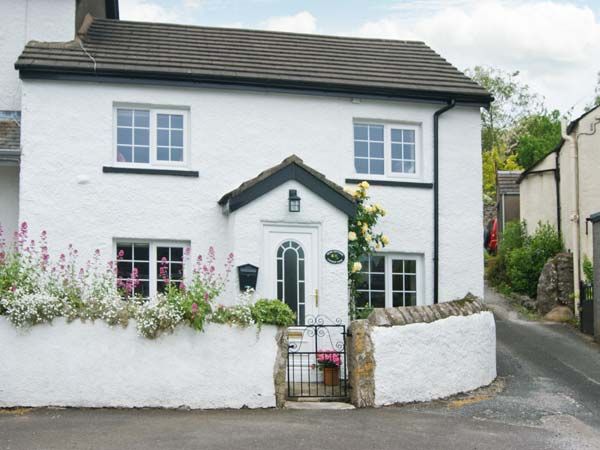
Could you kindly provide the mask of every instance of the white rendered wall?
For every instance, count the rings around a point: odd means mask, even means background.
[[[48,41],[68,41],[74,38],[76,0],[0,0],[0,110],[21,110],[21,94],[18,73],[14,68],[14,64],[25,45],[29,40]]]
[[[556,182],[554,172],[545,172],[538,174],[529,174],[520,184],[520,213],[521,219],[526,221],[528,234],[535,232],[539,222],[548,223],[556,227],[557,223]]]
[[[354,173],[353,152],[353,119],[416,123],[421,125],[424,170],[421,182],[432,182],[432,117],[439,104],[363,100],[355,104],[348,98],[183,88],[67,82],[25,81],[24,85],[22,161],[20,219],[29,221],[34,233],[47,228],[52,248],[63,249],[72,241],[85,255],[97,248],[110,255],[113,238],[190,240],[194,254],[214,243],[222,256],[239,245],[228,236],[231,227],[217,202],[223,194],[294,153],[335,182],[344,186],[346,178],[361,178]],[[440,301],[463,297],[468,291],[482,296],[483,285],[480,137],[480,117],[478,108],[459,107],[443,115],[440,124],[441,219]],[[113,105],[116,101],[190,107],[192,158],[190,168],[201,172],[198,178],[102,173],[102,165],[111,165],[113,152]],[[390,239],[389,252],[422,254],[425,267],[425,301],[432,304],[433,212],[433,189],[372,186],[371,197],[389,211],[380,226]],[[270,211],[263,208],[266,220]]]
[[[492,313],[487,311],[468,316],[454,316],[428,323],[419,323],[402,326],[384,327],[373,327],[371,334],[374,348],[375,368],[375,404],[379,406],[391,404],[433,400],[468,391],[490,384],[496,378],[496,347],[495,324]]]
[[[62,319],[55,320],[53,325],[37,325],[26,331],[18,330],[4,318],[0,319],[0,407],[22,406],[141,407],[240,408],[244,405],[251,408],[275,407],[274,369],[277,352],[276,327],[264,325],[259,334],[254,326],[246,329],[221,325],[209,324],[204,334],[182,326],[172,335],[167,335],[151,340],[138,336],[133,323],[125,329],[119,327],[111,328],[102,322],[86,323],[75,321],[69,324]]]
[[[5,238],[10,238],[17,229],[18,221],[19,176],[19,168],[16,166],[4,166],[0,165],[0,226],[2,226]]]

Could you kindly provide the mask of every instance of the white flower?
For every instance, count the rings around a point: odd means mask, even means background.
[[[348,239],[351,241],[355,241],[357,238],[357,236],[355,232],[351,231],[348,234]]]
[[[362,264],[359,262],[354,262],[352,266],[352,273],[354,273],[358,272],[362,270]]]

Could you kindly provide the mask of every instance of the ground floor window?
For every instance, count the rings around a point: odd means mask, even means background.
[[[134,293],[145,298],[151,297],[165,290],[165,279],[177,284],[182,284],[184,276],[184,250],[190,243],[179,242],[145,241],[134,241],[118,240],[115,246],[117,265],[117,280],[119,284],[132,283],[134,278],[136,279]]]
[[[374,308],[385,307],[391,307],[412,306],[416,305],[421,294],[420,281],[421,275],[420,271],[421,261],[420,256],[397,255],[391,254],[387,255],[377,254],[366,257],[361,260],[362,270],[359,274],[357,285],[357,295],[356,304],[358,308],[370,307]]]

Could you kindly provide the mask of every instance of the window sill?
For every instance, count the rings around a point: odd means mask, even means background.
[[[151,168],[129,167],[103,166],[103,173],[112,173],[135,174],[156,175],[171,176],[192,177],[196,178],[200,176],[198,171],[176,169],[160,168]]]
[[[433,189],[433,183],[429,183],[413,181],[388,180],[376,179],[362,178],[364,179],[356,179],[346,179],[345,182],[349,184],[357,184],[363,181],[367,181],[370,185],[377,186],[381,186],[404,187],[410,188]]]

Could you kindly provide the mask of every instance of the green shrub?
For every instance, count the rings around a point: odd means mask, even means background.
[[[252,307],[252,318],[257,325],[267,324],[286,327],[295,324],[296,320],[296,316],[289,306],[277,299],[272,300],[266,299],[259,299]]]
[[[501,258],[504,258],[514,250],[523,247],[527,239],[526,224],[525,222],[511,221],[506,224],[502,233],[498,252]]]
[[[594,273],[593,264],[592,262],[587,255],[584,255],[582,266],[583,266],[583,270],[584,276],[586,283],[591,284],[593,284],[594,280]]]
[[[486,278],[490,284],[497,287],[503,284],[508,284],[508,279],[505,258],[501,258],[499,255],[488,257],[486,263]]]
[[[514,291],[535,297],[537,292],[537,286],[538,280],[544,266],[548,260],[563,250],[562,240],[559,234],[551,225],[540,223],[533,235],[524,239],[521,247],[514,248],[509,251],[506,256],[506,265],[509,282]],[[509,244],[514,244],[514,241]]]

